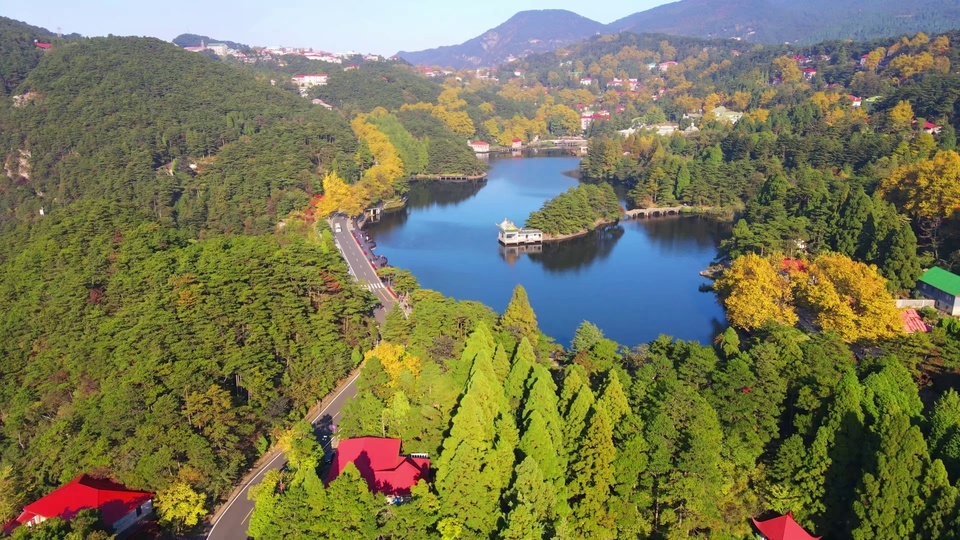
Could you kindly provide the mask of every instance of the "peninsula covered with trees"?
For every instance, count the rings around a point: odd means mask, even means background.
[[[596,185],[583,183],[561,194],[545,203],[540,210],[532,212],[525,222],[525,226],[538,229],[544,232],[546,239],[562,239],[584,234],[600,226],[616,222],[621,216],[619,201],[612,187],[604,182]]]

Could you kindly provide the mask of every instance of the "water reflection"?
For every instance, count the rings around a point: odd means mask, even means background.
[[[549,273],[561,273],[567,271],[580,271],[590,267],[596,262],[607,258],[611,253],[615,244],[624,234],[623,226],[615,225],[598,230],[582,237],[572,239],[561,242],[553,242],[544,244],[541,253],[531,253],[530,258],[533,262],[541,264]]]
[[[438,206],[442,207],[459,204],[475,196],[487,182],[419,182],[412,185],[407,195],[407,208],[417,209]]]
[[[686,217],[673,217],[667,216],[642,218],[624,222],[625,226],[629,227],[633,230],[642,234],[664,254],[682,253],[691,250],[715,249],[721,240],[729,236],[731,227],[730,223],[720,222],[712,218],[696,216]]]

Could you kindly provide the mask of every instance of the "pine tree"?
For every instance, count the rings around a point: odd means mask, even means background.
[[[608,372],[608,377],[604,388],[598,401],[598,406],[604,409],[608,414],[610,420],[615,426],[626,415],[630,412],[630,407],[616,371],[612,370]]]
[[[535,358],[532,349],[528,340],[523,339],[518,347],[513,359],[511,367],[504,384],[504,392],[506,397],[513,408],[516,408],[520,401],[524,396],[526,382],[531,372]]]
[[[511,367],[510,360],[502,345],[498,343],[494,351],[492,358],[493,367],[497,377],[497,380],[502,382],[505,381],[509,373]]]
[[[587,419],[595,402],[595,398],[593,393],[588,386],[584,385],[580,389],[570,406],[569,410],[564,420],[564,454],[570,461],[577,453],[582,441],[582,437],[587,426]]]
[[[960,394],[951,388],[937,401],[930,417],[930,430],[929,441],[931,457],[941,460],[949,475],[955,482],[960,476]]]
[[[566,416],[572,403],[581,390],[588,382],[588,378],[584,370],[581,366],[573,364],[567,367],[562,386],[558,408],[561,415]]]
[[[960,530],[950,524],[956,520],[956,507],[957,489],[950,485],[946,470],[940,460],[935,459],[928,467],[921,482],[921,496],[925,503],[925,508],[916,521],[919,538],[957,538],[960,534]]]
[[[516,469],[516,479],[505,497],[508,510],[505,521],[505,528],[499,537],[508,540],[538,540],[552,537],[552,523],[553,509],[556,503],[554,489],[550,482],[543,478],[541,467],[533,457],[527,456]]]
[[[571,524],[578,537],[600,539],[616,537],[615,519],[608,506],[612,487],[616,473],[613,467],[613,463],[616,457],[616,450],[613,443],[613,428],[608,415],[603,408],[595,408],[585,438],[575,461],[571,463],[572,481],[569,487],[573,511]]]
[[[531,306],[526,292],[522,285],[515,286],[511,299],[500,320],[500,328],[514,337],[519,342],[524,336],[532,343],[539,343],[539,332],[535,313]]]
[[[880,418],[874,432],[876,439],[876,450],[873,463],[869,465],[856,492],[853,507],[858,523],[851,535],[854,540],[907,538],[913,535],[916,519],[925,505],[921,497],[921,476],[929,460],[926,445],[918,427],[910,425],[909,417],[902,413],[894,413]]]
[[[335,480],[329,484],[327,494],[327,509],[328,515],[338,516],[335,523],[335,531],[330,531],[340,538],[364,540],[375,537],[377,525],[376,518],[379,505],[371,492],[367,484],[353,463],[349,463]]]
[[[908,221],[903,223],[892,233],[889,243],[889,248],[884,254],[879,264],[882,273],[889,281],[889,285],[892,290],[912,289],[921,273],[921,267],[917,251],[917,239]]]
[[[554,447],[559,447],[562,441],[563,421],[558,412],[557,389],[548,369],[541,365],[537,365],[533,370],[527,384],[529,388],[526,401],[523,405],[523,412],[522,417],[525,424],[531,413],[535,411],[539,412],[545,424]]]

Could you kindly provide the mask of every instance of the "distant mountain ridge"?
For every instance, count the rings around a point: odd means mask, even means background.
[[[599,33],[613,34],[625,31],[637,33],[657,33],[707,38],[731,38],[760,43],[794,43],[805,44],[834,39],[851,39],[860,41],[921,31],[940,32],[960,27],[960,3],[955,0],[873,0],[869,3],[858,0],[681,0],[627,16],[605,25],[565,10],[537,10],[520,12],[501,25],[461,44],[413,52],[402,51],[396,54],[412,64],[450,66],[455,68],[493,66],[509,59],[557,49]]]
[[[400,51],[397,55],[412,64],[453,66],[457,67],[484,66],[500,63],[511,57],[518,57],[534,53],[548,52],[604,31],[605,25],[569,11],[553,9],[521,11],[499,26],[459,45],[446,46],[415,52]]]

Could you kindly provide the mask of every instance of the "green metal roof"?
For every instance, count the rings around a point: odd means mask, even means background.
[[[932,267],[921,276],[919,280],[931,286],[954,296],[960,295],[960,276],[952,273],[939,267]]]

